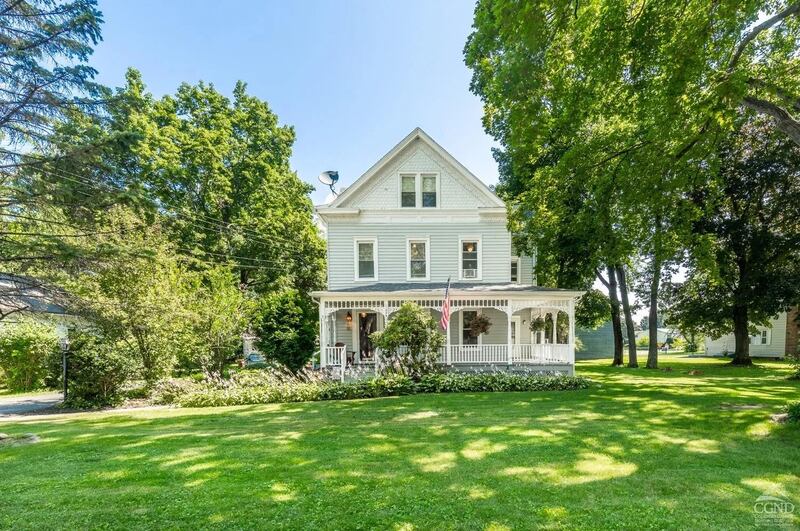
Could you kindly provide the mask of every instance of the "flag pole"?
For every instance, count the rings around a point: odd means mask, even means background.
[[[450,319],[448,319],[448,325],[445,331],[446,339],[446,352],[445,361],[448,366],[452,365],[451,343],[450,324]],[[449,295],[450,281],[450,277],[448,277],[448,282],[445,295],[448,300],[448,313],[450,313],[450,317],[453,317],[449,307]]]

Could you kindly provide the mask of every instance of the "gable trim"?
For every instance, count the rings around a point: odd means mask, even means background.
[[[419,127],[417,127],[363,174],[350,186],[338,195],[334,201],[329,204],[327,208],[336,208],[344,202],[381,170],[398,154],[414,140],[419,139],[431,148],[448,163],[454,167],[459,173],[467,178],[478,190],[484,196],[493,204],[499,207],[506,207],[503,202],[487,185],[471,172]]]

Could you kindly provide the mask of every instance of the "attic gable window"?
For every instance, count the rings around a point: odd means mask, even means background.
[[[416,207],[416,174],[405,175],[401,175],[401,207]]]
[[[436,208],[438,205],[438,193],[439,189],[438,174],[434,173],[400,173],[400,206],[403,208]]]
[[[422,174],[422,207],[437,207],[437,191],[436,174]]]

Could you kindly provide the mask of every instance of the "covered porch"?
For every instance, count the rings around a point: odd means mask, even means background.
[[[447,370],[487,369],[537,371],[570,375],[574,373],[575,336],[574,319],[575,301],[580,292],[514,284],[495,286],[452,284],[450,294],[451,319],[445,346],[439,349],[438,361]],[[379,354],[368,339],[371,333],[382,329],[404,302],[411,301],[428,310],[436,320],[440,320],[445,286],[420,285],[391,287],[379,284],[340,291],[316,292],[312,294],[319,304],[320,340],[320,364],[322,368],[378,369]],[[470,333],[470,319],[479,314],[488,317],[492,325],[487,332],[476,337]],[[538,326],[530,328],[534,320]]]

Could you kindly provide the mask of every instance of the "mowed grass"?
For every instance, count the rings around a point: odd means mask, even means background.
[[[201,409],[171,409],[79,414],[0,424],[0,431],[11,434],[36,433],[42,440],[34,444],[0,448],[0,527],[17,529],[82,528],[502,529],[563,528],[751,529],[754,525],[753,503],[761,493],[784,497],[800,508],[800,426],[774,424],[768,417],[788,401],[800,399],[800,383],[786,380],[788,366],[772,361],[751,369],[729,368],[720,360],[667,357],[662,363],[673,371],[649,371],[607,367],[607,360],[579,362],[578,372],[596,381],[590,390],[569,392],[426,395],[367,400]]]

